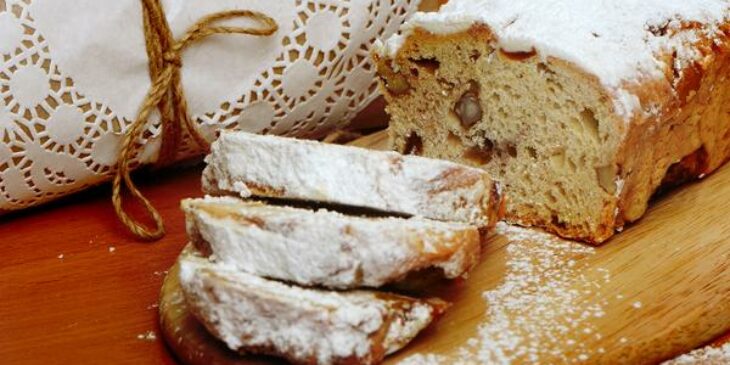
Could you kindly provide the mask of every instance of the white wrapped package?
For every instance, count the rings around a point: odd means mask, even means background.
[[[150,80],[142,19],[142,6],[139,0],[100,1],[96,0],[0,0],[0,208],[0,212],[21,209],[106,181],[112,176],[123,134],[133,121],[150,87]],[[163,0],[162,4],[171,29],[176,39],[204,15],[225,10],[248,9],[270,15],[280,27],[272,36],[216,35],[191,46],[182,55],[182,82],[188,104],[188,111],[199,131],[210,140],[215,130],[221,128],[304,137],[314,137],[343,126],[378,94],[368,53],[374,40],[388,38],[417,7],[419,0]],[[155,162],[160,145],[160,128],[154,115],[146,136],[145,147],[136,160],[142,164]],[[178,160],[201,155],[201,149],[186,136],[175,155]]]

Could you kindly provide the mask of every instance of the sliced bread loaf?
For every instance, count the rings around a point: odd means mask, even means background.
[[[267,205],[257,202],[249,202],[231,197],[208,197],[204,199],[186,199],[181,204],[186,216],[188,236],[199,250],[213,257],[215,261],[230,264],[251,274],[309,286],[323,286],[335,288],[376,287],[401,279],[408,273],[428,268],[440,268],[448,279],[463,276],[477,263],[480,253],[480,234],[476,227],[464,224],[435,221],[422,218],[378,218],[350,216],[324,210],[313,211],[306,209]]]
[[[277,355],[299,364],[377,364],[384,356],[402,348],[423,329],[440,316],[449,304],[438,299],[421,300],[390,294],[366,291],[334,292],[298,288],[245,273],[226,265],[212,262],[189,252],[179,257],[180,281],[184,296],[192,312],[210,332],[234,351]]]
[[[730,155],[730,3],[726,0],[577,1],[573,0],[539,1],[451,0],[436,13],[417,13],[404,27],[402,34],[389,39],[374,55],[391,118],[390,133],[393,148],[401,152],[451,160],[483,168],[504,185],[507,201],[506,218],[511,222],[545,227],[563,236],[598,243],[609,238],[626,223],[641,218],[651,197],[660,186],[700,177],[718,168]]]
[[[467,222],[481,227],[494,225],[498,219],[501,199],[497,187],[484,171],[450,162],[388,152],[279,137],[258,135],[242,132],[224,132],[212,146],[211,152],[206,158],[207,166],[203,173],[203,188],[206,193],[214,195],[228,194],[301,200],[370,208],[386,212],[414,215],[439,220]]]

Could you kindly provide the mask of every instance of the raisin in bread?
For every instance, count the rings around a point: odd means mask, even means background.
[[[395,152],[381,151],[280,137],[258,135],[242,132],[223,132],[211,147],[211,152],[206,158],[207,165],[203,172],[203,190],[210,195],[233,195],[278,198],[337,204],[374,209],[386,212],[414,215],[440,220],[465,222],[482,227],[493,226],[498,219],[501,203],[498,188],[484,171],[450,162],[414,156],[404,156]]]
[[[422,330],[439,317],[449,305],[440,299],[417,299],[385,293],[368,291],[334,292],[300,288],[248,274],[226,265],[211,262],[189,249],[179,257],[179,278],[183,294],[191,312],[211,333],[234,351],[277,355],[299,364],[379,364],[384,356],[402,348]]]
[[[647,203],[658,187],[709,174],[725,162],[730,154],[730,6],[728,0],[548,1],[451,0],[436,13],[418,13],[404,26],[403,31],[375,49],[374,54],[391,118],[390,133],[393,148],[402,152],[447,159],[482,167],[503,184],[508,199],[506,217],[511,222],[545,227],[561,235],[596,243],[606,240],[627,223],[639,219],[647,208]]]
[[[477,228],[466,224],[435,221],[422,218],[374,217],[356,217],[321,209],[316,211],[298,208],[268,205],[258,202],[245,201],[231,197],[207,197],[203,199],[185,199],[181,205],[185,213],[188,236],[199,250],[219,262],[229,264],[251,274],[307,286],[322,286],[334,288],[378,287],[404,278],[408,273],[429,268],[439,268],[448,279],[464,276],[477,264],[480,254],[480,234]]]

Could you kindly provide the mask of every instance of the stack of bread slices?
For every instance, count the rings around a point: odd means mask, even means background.
[[[224,132],[214,144],[203,175],[203,189],[207,197],[182,201],[190,244],[178,260],[181,289],[192,314],[214,335],[232,350],[281,356],[295,363],[318,364],[374,364],[403,347],[447,309],[449,303],[437,298],[414,298],[376,289],[427,270],[440,272],[445,278],[464,278],[480,257],[482,235],[498,221],[502,204],[498,188],[482,170],[444,161],[287,138]]]

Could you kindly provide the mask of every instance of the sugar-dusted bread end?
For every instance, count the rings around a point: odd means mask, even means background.
[[[418,216],[437,220],[463,222],[482,227],[491,227],[498,221],[501,204],[501,195],[498,187],[483,170],[446,161],[414,156],[406,156],[390,151],[381,151],[280,137],[258,135],[242,132],[224,132],[212,146],[211,152],[206,158],[207,166],[203,173],[203,190],[210,195],[231,195],[279,198],[369,208],[385,212]]]
[[[389,294],[366,291],[334,292],[300,288],[250,275],[224,265],[211,262],[189,250],[178,258],[180,281],[185,299],[192,313],[213,335],[221,340],[233,351],[266,354],[283,357],[296,364],[376,364],[381,362],[384,356],[402,348],[446,310],[449,304],[438,299],[422,300]]]
[[[609,4],[605,10],[582,13],[584,6],[557,6],[548,18],[539,13],[543,4],[525,0],[499,3],[489,0],[452,0],[437,13],[418,13],[400,35],[377,47],[373,53],[391,121],[389,130],[392,148],[400,152],[450,160],[482,168],[502,184],[507,198],[506,219],[513,223],[541,226],[566,237],[600,244],[628,223],[641,218],[651,197],[660,186],[701,176],[719,167],[730,155],[730,27],[728,2],[706,1],[707,10],[685,2],[657,2],[654,11],[643,5],[634,10],[625,8],[631,4]],[[511,18],[514,25],[501,22]],[[634,51],[617,53],[617,49]]]

